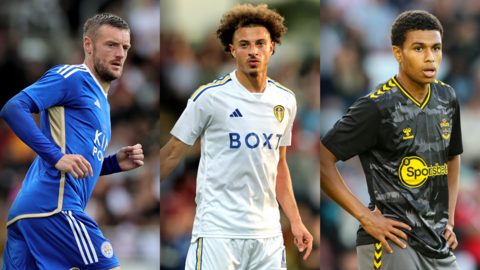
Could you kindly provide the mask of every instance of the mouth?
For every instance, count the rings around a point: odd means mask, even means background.
[[[255,59],[250,59],[252,60],[248,60],[248,65],[249,63],[250,67],[254,67],[258,65],[259,65],[260,61]]]
[[[425,76],[430,78],[435,77],[436,72],[435,68],[427,68],[423,70],[423,72]]]
[[[112,62],[111,65],[113,67],[116,69],[120,69],[121,67],[121,66],[120,62]]]

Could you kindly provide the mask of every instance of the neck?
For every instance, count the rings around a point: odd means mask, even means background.
[[[262,93],[265,91],[266,85],[266,69],[264,73],[258,73],[258,74],[254,76],[243,72],[242,70],[237,67],[236,76],[238,80],[249,92],[254,93]]]
[[[89,59],[85,59],[85,60],[84,64],[89,68],[91,72],[94,76],[102,88],[105,94],[108,94],[109,89],[111,84],[111,82],[107,82],[101,78],[97,72],[94,67],[93,60]]]
[[[415,81],[410,78],[404,73],[402,69],[400,69],[400,70],[396,77],[399,83],[403,86],[405,91],[406,91],[414,98],[419,102],[422,103],[425,99],[428,93],[429,85],[429,83],[425,84],[421,84]]]

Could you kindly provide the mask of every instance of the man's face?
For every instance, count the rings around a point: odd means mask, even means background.
[[[397,60],[400,64],[400,66],[408,77],[419,84],[427,84],[433,82],[437,75],[442,59],[442,46],[440,33],[435,30],[416,30],[407,32],[406,39],[403,45],[403,50],[395,46],[394,49],[394,53]]]
[[[119,78],[122,74],[124,62],[127,56],[128,49],[130,48],[130,36],[129,31],[112,27],[103,24],[98,30],[97,37],[93,44],[93,48],[92,53],[94,68],[96,72],[104,81],[109,82]]]
[[[258,26],[254,27],[242,27],[235,31],[233,38],[233,44],[229,44],[232,55],[235,57],[238,67],[242,72],[251,76],[256,76],[261,73],[265,73],[268,65],[269,59],[273,51],[274,44],[271,40],[270,34],[266,28],[262,26]]]

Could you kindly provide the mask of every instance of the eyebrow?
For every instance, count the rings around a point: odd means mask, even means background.
[[[122,43],[120,43],[117,41],[109,39],[109,40],[104,41],[107,43],[111,43],[120,45]],[[127,46],[129,49],[131,46],[131,44],[129,43],[127,44],[123,44],[121,45],[123,46]]]
[[[236,43],[245,42],[249,42],[251,41],[245,40],[240,40]],[[254,40],[257,41],[266,41],[268,40],[261,38],[263,39]]]
[[[416,45],[420,45],[424,46],[427,44],[420,42],[415,42],[411,44],[411,46]],[[433,46],[443,45],[441,43],[434,43]]]

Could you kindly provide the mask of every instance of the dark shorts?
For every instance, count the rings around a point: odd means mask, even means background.
[[[449,257],[442,259],[435,259],[426,257],[412,248],[406,241],[399,239],[403,242],[407,244],[407,248],[403,249],[393,242],[389,240],[387,240],[393,251],[392,255],[387,251],[380,242],[376,244],[357,246],[357,255],[359,267],[359,270],[409,270],[459,270],[458,266],[456,262],[456,258],[452,253]]]
[[[29,218],[19,220],[8,227],[8,236],[3,257],[3,270],[20,269],[77,269],[81,270],[92,269],[110,269],[119,265],[111,244],[103,235],[94,221],[83,212],[69,211],[64,211],[46,218]]]

